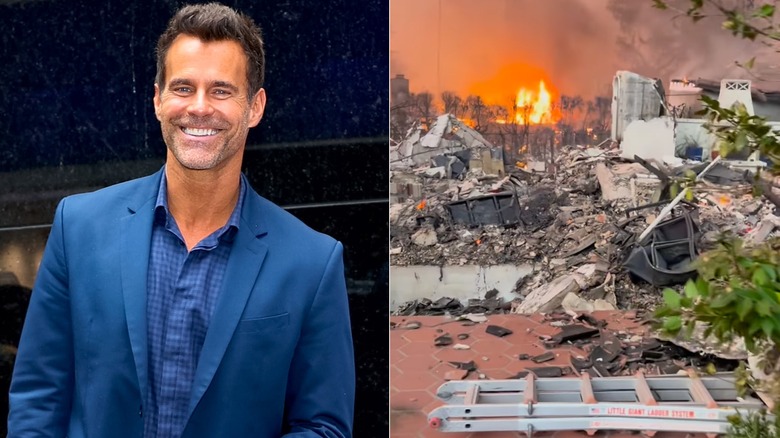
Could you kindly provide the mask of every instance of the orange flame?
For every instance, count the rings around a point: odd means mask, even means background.
[[[516,121],[521,124],[525,124],[527,116],[529,124],[552,123],[552,96],[546,87],[544,81],[540,80],[538,92],[531,91],[523,87],[518,91],[515,103],[517,110]]]
[[[416,208],[418,211],[422,211],[426,206],[426,201],[424,198],[416,207]]]
[[[473,119],[463,116],[465,117],[460,117],[459,120],[471,128],[475,128],[476,124],[476,123]]]

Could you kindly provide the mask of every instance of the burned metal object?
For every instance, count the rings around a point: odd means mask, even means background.
[[[557,194],[552,187],[544,187],[535,190],[528,196],[519,198],[516,191],[506,191],[478,196],[451,202],[445,205],[447,211],[455,224],[470,226],[497,225],[512,225],[521,224],[526,226],[532,232],[548,226],[554,221],[557,213],[554,206],[566,200]]]
[[[469,226],[496,225],[512,225],[520,222],[520,208],[518,199],[515,193],[509,192],[501,192],[503,193],[490,194],[452,202],[445,206],[454,223]]]
[[[632,250],[624,265],[632,274],[656,286],[664,286],[683,283],[697,275],[692,263],[698,256],[698,250],[696,244],[699,234],[699,227],[694,213],[686,211],[682,215],[667,219],[659,224],[652,232],[652,238],[649,244],[637,247]]]
[[[521,223],[528,228],[532,232],[546,227],[554,221],[557,215],[557,210],[554,206],[567,202],[566,194],[558,196],[552,187],[546,186],[534,189],[527,197],[520,199],[522,205],[519,214]]]

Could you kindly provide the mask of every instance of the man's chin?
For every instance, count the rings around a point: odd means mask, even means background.
[[[174,154],[175,162],[181,167],[188,170],[197,171],[204,171],[212,169],[216,166],[217,160],[212,157],[197,157],[185,156]]]

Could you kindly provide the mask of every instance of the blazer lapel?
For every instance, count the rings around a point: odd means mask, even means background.
[[[249,296],[254,287],[268,247],[258,239],[263,233],[259,233],[255,224],[242,221],[231,250],[220,295],[206,335],[194,378],[188,414],[189,418],[208,387],[222,359],[246,305]],[[257,196],[253,191],[248,190],[242,216],[247,217],[254,205],[253,198]]]
[[[147,367],[148,350],[147,345],[147,277],[153,215],[153,208],[149,207],[141,210],[122,219],[123,258],[121,265],[121,275],[127,324],[133,354],[137,370],[142,399],[146,399],[148,386]]]

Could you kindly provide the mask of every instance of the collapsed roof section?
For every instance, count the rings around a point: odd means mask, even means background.
[[[422,136],[422,129],[419,123],[414,124],[407,133],[406,138],[395,147],[391,147],[391,169],[407,169],[431,164],[436,156],[455,156],[464,151],[470,151],[470,155],[480,157],[487,151],[491,157],[501,158],[501,149],[496,147],[488,141],[478,132],[451,114],[444,114],[439,116],[426,134]]]

